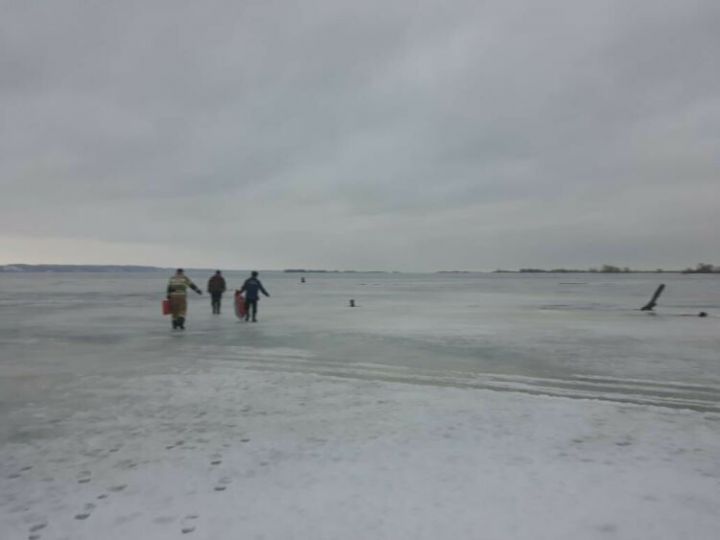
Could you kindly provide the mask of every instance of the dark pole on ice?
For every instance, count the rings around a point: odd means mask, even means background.
[[[652,311],[655,306],[656,306],[656,302],[659,297],[665,288],[665,284],[661,284],[656,290],[650,301],[646,305],[641,308],[642,311]]]

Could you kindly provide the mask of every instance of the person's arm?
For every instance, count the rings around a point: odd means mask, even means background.
[[[258,281],[259,288],[262,293],[267,297],[270,297],[270,295],[265,289],[260,281]]]
[[[246,291],[247,279],[243,284],[239,292],[239,294],[241,294]]]
[[[190,279],[186,277],[186,282],[188,286],[196,292],[196,293],[201,295],[203,293],[202,292]]]
[[[225,282],[224,278],[221,278],[222,289],[221,290],[222,292],[226,292],[227,289],[226,284],[226,280]]]
[[[170,299],[170,296],[173,291],[173,289],[170,283],[169,282],[167,286],[166,295],[167,299]]]

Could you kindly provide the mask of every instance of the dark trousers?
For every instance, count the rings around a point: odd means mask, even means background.
[[[245,300],[246,308],[246,312],[245,321],[249,320],[250,316],[252,316],[252,320],[255,322],[257,313],[257,307],[258,299],[251,300],[247,299]],[[252,315],[251,313],[252,310]]]
[[[220,310],[221,302],[222,292],[211,292],[211,302],[212,310],[213,314],[220,314]]]

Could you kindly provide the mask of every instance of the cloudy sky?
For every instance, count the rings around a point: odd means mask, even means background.
[[[0,0],[0,263],[100,263],[273,268],[297,267],[420,270],[617,265],[634,267],[685,267],[703,261],[720,264],[720,3],[716,0],[401,0],[283,0],[126,0],[122,2]]]

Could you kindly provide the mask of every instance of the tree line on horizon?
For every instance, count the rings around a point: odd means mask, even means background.
[[[686,274],[703,274],[720,273],[720,265],[716,265],[705,263],[698,263],[695,268],[689,267],[683,270],[666,270],[662,269],[650,270],[634,270],[627,266],[623,267],[607,264],[602,265],[600,268],[592,267],[588,269],[579,269],[557,268],[552,269],[530,268],[521,268],[517,271],[497,269],[494,273],[511,273],[515,272],[524,273],[617,273],[643,273],[654,272],[658,273],[667,272],[680,272]]]

